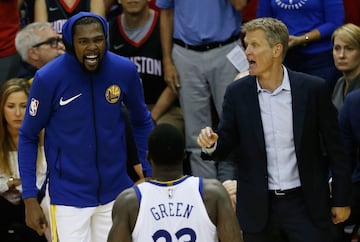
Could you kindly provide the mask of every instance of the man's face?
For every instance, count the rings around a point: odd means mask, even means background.
[[[75,31],[73,39],[73,43],[75,54],[79,62],[83,64],[84,68],[89,71],[96,71],[100,66],[101,61],[105,52],[106,46],[106,42],[104,33],[102,27],[100,23],[90,23],[92,24],[79,25],[75,26]]]
[[[123,11],[125,14],[134,15],[141,13],[147,9],[149,2],[149,0],[119,0],[119,3],[122,5]]]
[[[246,48],[245,51],[249,64],[249,75],[261,76],[271,71],[271,68],[274,63],[273,61],[274,53],[274,47],[270,47],[268,42],[264,31],[260,29],[256,29],[247,32],[244,39]]]
[[[339,70],[346,73],[350,73],[358,71],[360,67],[360,49],[354,48],[356,47],[351,46],[339,36],[336,36],[334,39],[333,54],[334,62],[338,70]]]
[[[58,56],[64,53],[65,49],[65,47],[62,41],[58,41],[62,38],[52,29],[50,28],[44,28],[46,29],[39,30],[37,34],[40,37],[40,41],[32,49],[34,50],[32,56],[30,57],[36,61],[36,67],[39,68],[46,64]]]

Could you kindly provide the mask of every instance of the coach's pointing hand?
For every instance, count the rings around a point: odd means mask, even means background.
[[[213,131],[211,127],[207,127],[203,129],[202,129],[197,139],[197,142],[200,147],[205,148],[211,148],[215,143],[218,139],[218,135]]]

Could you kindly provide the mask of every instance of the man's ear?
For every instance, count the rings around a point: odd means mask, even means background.
[[[283,48],[282,44],[279,43],[277,44],[273,47],[273,52],[275,57],[279,57],[279,56],[281,57],[283,52]]]
[[[28,62],[34,61],[38,61],[39,58],[38,51],[36,48],[29,48],[28,51]]]

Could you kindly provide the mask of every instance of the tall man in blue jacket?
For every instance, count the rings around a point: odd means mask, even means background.
[[[216,133],[209,127],[202,129],[197,141],[202,148],[216,160],[222,160],[233,148],[237,153],[237,214],[243,233],[245,242],[278,242],[283,241],[330,242],[331,221],[336,224],[344,221],[348,218],[350,211],[351,180],[350,163],[342,146],[335,107],[331,104],[331,99],[324,80],[317,77],[292,71],[282,64],[288,45],[289,34],[287,28],[281,21],[271,18],[259,18],[246,23],[243,27],[245,34],[246,53],[249,64],[249,75],[229,85],[224,96],[223,113]],[[331,194],[329,189],[328,178],[329,168],[333,176]],[[324,159],[322,146],[327,150],[328,159]]]
[[[139,156],[145,159],[147,147],[147,137],[153,126],[150,114],[144,102],[143,91],[136,67],[130,61],[109,52],[106,45],[107,24],[105,19],[92,13],[81,12],[68,20],[63,27],[63,39],[66,46],[66,53],[47,65],[37,72],[33,82],[26,114],[19,135],[19,158],[20,172],[23,183],[23,196],[26,208],[26,224],[41,234],[48,225],[36,199],[37,191],[35,184],[35,177],[38,135],[41,129],[45,128],[45,149],[49,173],[49,189],[51,204],[52,232],[60,241],[73,242],[84,241],[105,242],[111,226],[111,213],[113,202],[119,193],[133,184],[126,172],[126,158],[125,123],[121,106],[123,102],[128,109]]]

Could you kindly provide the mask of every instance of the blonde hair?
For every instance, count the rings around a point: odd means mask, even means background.
[[[16,151],[17,147],[17,144],[14,144],[8,131],[7,127],[7,123],[4,116],[4,110],[5,104],[10,94],[17,92],[24,92],[28,98],[29,94],[29,85],[26,79],[20,78],[13,78],[6,81],[1,85],[0,92],[0,126],[1,124],[0,133],[0,169],[4,171],[6,174],[10,174],[9,155],[10,151]]]
[[[23,78],[13,78],[6,81],[1,85],[0,90],[0,150],[0,170],[9,175],[11,175],[10,164],[10,151],[17,151],[17,144],[14,143],[9,132],[7,128],[7,123],[4,116],[4,110],[5,104],[10,94],[17,92],[24,92],[28,98],[29,96],[29,92],[30,86],[27,80]],[[41,165],[40,153],[40,149],[38,152],[37,166]]]
[[[356,25],[351,23],[348,23],[339,27],[333,32],[332,37],[332,42],[334,45],[334,41],[336,37],[338,37],[347,44],[352,47],[356,49],[360,50],[360,27]]]

